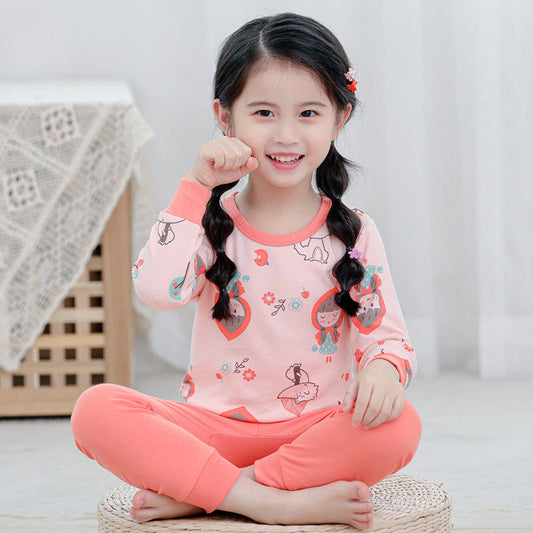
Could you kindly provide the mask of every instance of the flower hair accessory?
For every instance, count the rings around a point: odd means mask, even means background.
[[[362,254],[359,250],[352,248],[348,247],[346,251],[351,259],[358,260],[360,260],[362,256]]]
[[[356,73],[354,69],[350,68],[349,68],[347,72],[344,74],[346,79],[348,80],[348,89],[354,94],[357,89],[357,83],[358,83],[355,79],[355,77]]]

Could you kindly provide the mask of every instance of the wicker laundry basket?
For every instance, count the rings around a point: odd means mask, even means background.
[[[370,488],[370,498],[374,503],[374,526],[367,531],[385,533],[445,533],[451,531],[451,500],[446,491],[439,485],[406,474],[395,474]],[[155,533],[187,531],[236,533],[240,532],[261,533],[346,532],[355,531],[352,527],[340,524],[282,526],[258,524],[246,518],[228,513],[218,512],[208,515],[178,519],[153,521],[141,524],[133,520],[129,513],[133,496],[138,489],[125,485],[116,488],[108,493],[98,504],[98,533]]]

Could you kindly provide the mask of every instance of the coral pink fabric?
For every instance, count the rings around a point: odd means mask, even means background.
[[[397,419],[369,430],[351,427],[351,414],[344,414],[338,405],[288,420],[269,424],[248,422],[221,416],[200,408],[177,402],[157,399],[117,385],[103,384],[91,388],[83,393],[76,404],[72,417],[72,427],[76,443],[80,450],[125,481],[137,487],[154,491],[197,506],[211,512],[219,506],[242,472],[239,468],[253,464],[258,482],[277,488],[292,490],[325,484],[339,480],[359,480],[371,485],[405,466],[413,456],[420,440],[421,426],[417,412],[408,401]]]

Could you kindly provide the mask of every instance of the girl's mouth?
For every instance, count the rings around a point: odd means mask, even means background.
[[[292,169],[298,165],[304,156],[296,154],[268,154],[267,156],[270,160],[275,168],[286,170]]]

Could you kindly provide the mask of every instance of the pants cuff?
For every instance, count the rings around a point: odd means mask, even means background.
[[[215,451],[209,458],[205,464],[195,484],[186,498],[185,502],[203,509],[209,514],[218,508],[241,474],[241,469],[237,467],[223,457]]]
[[[279,460],[279,452],[276,454],[272,454],[256,461],[254,464],[254,474],[258,482],[265,485],[283,490],[291,490],[287,485],[283,477]]]

